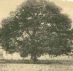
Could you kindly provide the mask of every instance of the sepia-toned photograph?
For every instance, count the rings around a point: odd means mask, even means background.
[[[73,71],[73,0],[11,0],[0,0],[0,71]]]

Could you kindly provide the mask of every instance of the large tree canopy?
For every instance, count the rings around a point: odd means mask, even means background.
[[[0,31],[0,42],[3,49],[10,53],[19,52],[22,58],[23,57],[28,56],[29,54],[31,55],[31,59],[36,60],[37,57],[43,55],[41,54],[47,53],[51,55],[56,55],[67,54],[71,52],[71,45],[70,41],[71,43],[70,37],[71,31],[70,33],[71,29],[71,21],[68,17],[68,16],[62,13],[61,12],[61,8],[57,7],[54,3],[48,2],[44,0],[43,1],[31,0],[32,1],[27,0],[27,2],[26,3],[22,3],[16,10],[15,12],[11,12],[9,17],[8,17],[2,21],[2,27]]]

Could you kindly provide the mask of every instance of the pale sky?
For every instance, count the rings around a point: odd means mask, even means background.
[[[24,0],[0,0],[0,23],[2,19],[6,17],[7,17],[10,12],[10,11],[14,11],[17,7],[17,6],[21,4]]]
[[[2,19],[6,17],[7,17],[10,12],[10,11],[14,11],[17,7],[19,5],[24,1],[26,0],[11,0],[13,1],[9,0],[0,0],[0,23]],[[50,0],[56,3],[56,5],[57,5],[62,8],[63,12],[68,14],[71,19],[73,20],[73,0]],[[69,1],[70,1],[70,2],[69,3]]]
[[[55,5],[57,5],[62,8],[62,10],[65,14],[69,15],[69,16],[72,20],[73,23],[73,0],[51,0],[57,4]]]

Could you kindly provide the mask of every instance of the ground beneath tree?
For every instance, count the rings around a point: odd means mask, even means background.
[[[47,65],[43,64],[0,64],[0,71],[73,71],[73,65],[68,65],[54,64]]]
[[[0,71],[73,71],[73,58],[71,57],[67,58],[69,57],[59,57],[61,58],[57,57],[59,58],[53,58],[49,59],[49,63],[36,64],[32,64],[18,63],[19,64],[15,63],[0,63]],[[45,61],[47,62],[47,60],[42,60],[42,62],[46,62]]]

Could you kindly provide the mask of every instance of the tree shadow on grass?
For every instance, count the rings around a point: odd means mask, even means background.
[[[56,64],[60,65],[58,64],[63,65],[73,65],[73,60],[38,60],[37,62],[33,62],[30,60],[0,60],[0,63],[3,64]]]

